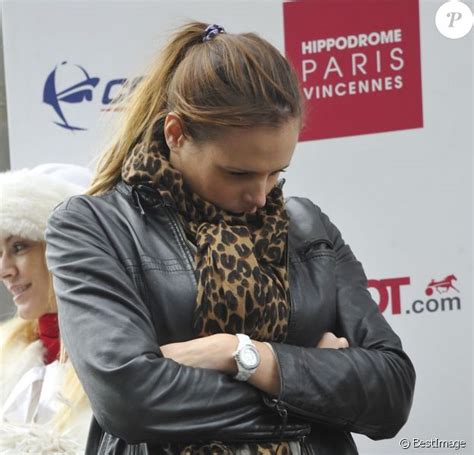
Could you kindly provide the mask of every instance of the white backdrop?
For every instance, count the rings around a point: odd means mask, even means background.
[[[433,18],[442,1],[420,0],[420,27],[423,115],[423,128],[305,142],[300,142],[287,175],[286,194],[308,196],[328,213],[365,267],[375,300],[379,302],[385,288],[389,297],[384,315],[400,337],[416,368],[417,383],[413,407],[408,423],[393,440],[374,442],[362,436],[355,436],[361,454],[452,453],[453,449],[400,449],[400,438],[463,440],[469,445],[458,453],[472,454],[472,177],[473,173],[472,158],[472,35],[458,40],[448,40],[437,31]],[[103,145],[107,125],[115,114],[101,110],[111,107],[101,99],[117,87],[112,81],[141,75],[170,30],[190,18],[220,24],[231,32],[256,31],[284,52],[284,23],[282,3],[278,1],[244,2],[222,2],[6,1],[3,9],[6,80],[11,168],[18,168],[48,162],[89,163]],[[56,67],[56,96],[43,103],[46,80]],[[59,106],[67,124],[84,130],[70,130],[55,124],[64,122],[51,105],[60,98]],[[66,90],[86,78],[83,94],[70,95]],[[455,287],[441,288],[443,281]],[[455,274],[456,281],[444,279]]]

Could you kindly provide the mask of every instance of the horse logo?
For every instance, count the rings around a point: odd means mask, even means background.
[[[447,276],[443,279],[439,281],[432,279],[425,290],[425,294],[428,296],[432,296],[434,288],[439,294],[445,293],[452,289],[458,292],[460,291],[453,285],[453,281],[458,281],[454,274],[452,274]]]

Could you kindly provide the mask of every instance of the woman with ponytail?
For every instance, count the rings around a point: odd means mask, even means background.
[[[310,453],[342,455],[358,453],[350,433],[356,431],[374,439],[393,438],[406,421],[411,405],[415,380],[413,365],[369,294],[364,270],[327,216],[307,198],[283,198],[283,180],[278,177],[289,166],[304,119],[304,108],[297,77],[286,59],[270,43],[253,33],[229,34],[220,25],[191,22],[176,31],[145,78],[126,101],[119,133],[101,157],[88,195],[71,198],[56,209],[47,228],[47,257],[55,285],[66,347],[89,399],[94,413],[86,454],[297,454]]]
[[[68,197],[81,192],[89,181],[90,175],[88,170],[79,166],[55,164],[46,164],[34,168],[0,173],[0,271],[2,281],[12,295],[18,314],[0,326],[0,452],[5,455],[15,455],[27,453],[51,453],[83,454],[91,413],[87,399],[70,362],[61,347],[56,303],[50,275],[46,267],[44,233],[48,217],[55,206]]]

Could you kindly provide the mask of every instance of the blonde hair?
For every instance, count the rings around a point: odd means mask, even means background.
[[[61,405],[50,423],[55,429],[61,433],[67,431],[70,422],[74,414],[79,412],[86,407],[90,407],[90,404],[76,373],[70,361],[68,363],[68,356],[62,344],[61,346],[60,363],[67,364],[61,392]]]
[[[160,141],[164,154],[169,152],[164,137],[163,129],[166,116],[169,112],[176,112],[182,121],[183,133],[196,141],[209,141],[231,127],[246,128],[261,126],[277,127],[291,119],[298,119],[301,127],[303,120],[303,101],[296,73],[284,56],[271,44],[254,33],[234,34],[222,33],[207,42],[203,42],[203,34],[207,24],[199,22],[191,22],[178,29],[162,50],[147,75],[127,97],[121,97],[123,120],[111,144],[100,157],[92,183],[87,194],[98,194],[110,190],[120,178],[122,165],[130,149],[141,140],[146,147],[153,139]]]
[[[59,362],[66,365],[65,373],[60,394],[61,405],[49,424],[57,431],[61,433],[65,432],[72,417],[74,412],[79,411],[90,404],[74,369],[68,358],[62,342],[61,343]],[[20,344],[29,345],[39,339],[39,328],[38,319],[30,320],[25,320],[15,315],[13,318],[3,323],[4,333],[1,349],[4,350],[12,349],[15,345]],[[48,272],[48,294],[49,310],[55,309],[55,295],[53,286],[52,275]],[[44,265],[46,268],[46,260]]]
[[[21,342],[28,344],[32,343],[38,339],[38,324],[37,320],[24,320],[18,317],[14,317],[14,318],[1,324],[7,327],[7,332],[3,341],[2,345],[2,349],[10,348],[14,343]]]

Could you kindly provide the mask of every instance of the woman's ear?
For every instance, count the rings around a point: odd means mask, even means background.
[[[166,117],[164,124],[164,133],[165,139],[169,149],[175,151],[180,148],[183,143],[184,139],[183,129],[181,120],[179,116],[173,112],[169,112]]]

